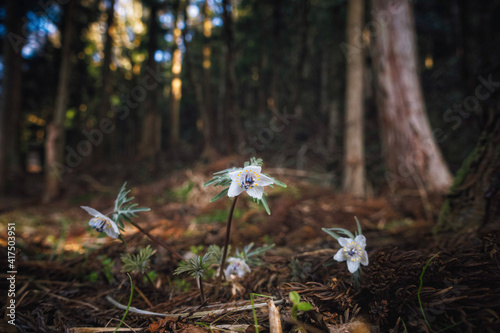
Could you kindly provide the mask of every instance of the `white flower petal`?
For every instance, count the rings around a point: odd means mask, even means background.
[[[233,197],[237,196],[243,192],[245,190],[234,180],[233,180],[229,188],[228,193],[228,197]]]
[[[362,251],[364,252],[362,253],[360,262],[365,266],[367,266],[369,262],[368,255],[366,251]]]
[[[260,174],[261,170],[261,167],[259,166],[250,166],[242,168],[246,171],[248,170],[252,173],[255,173],[253,172]]]
[[[238,170],[233,171],[229,173],[228,174],[229,178],[233,181],[235,181],[238,175],[240,175],[242,173],[242,169],[238,169]]]
[[[344,248],[342,248],[338,250],[336,254],[335,254],[333,258],[338,261],[341,262],[346,260],[346,256],[344,254]]]
[[[274,180],[269,177],[265,176],[266,175],[259,174],[259,178],[260,177],[257,181],[257,183],[261,186],[267,186],[274,183]]]
[[[264,190],[263,186],[254,186],[256,187],[249,188],[247,191],[247,192],[250,196],[255,198],[257,199],[261,199],[264,192]]]
[[[232,257],[227,260],[229,263],[225,271],[225,274],[228,280],[232,280],[236,277],[240,278],[251,271],[249,266],[246,264],[244,260],[237,258]]]
[[[90,207],[86,206],[81,206],[81,208],[88,212],[91,215],[95,217],[103,217],[104,215],[98,211]]]
[[[113,220],[109,219],[108,219],[110,222],[112,228],[115,232],[115,233],[119,234],[120,233],[119,229],[117,225]]]
[[[364,235],[360,235],[356,236],[354,240],[357,244],[358,245],[362,247],[362,248],[366,247],[366,239]]]
[[[343,237],[339,237],[338,240],[339,244],[343,247],[347,247],[350,242],[352,242],[352,239]]]
[[[117,231],[113,229],[115,228],[106,228],[104,231],[107,235],[115,239],[119,237],[118,236],[121,234]]]
[[[359,261],[354,261],[348,260],[347,263],[348,269],[350,273],[354,273],[358,270],[360,265]]]

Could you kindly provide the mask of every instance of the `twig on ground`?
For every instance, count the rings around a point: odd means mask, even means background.
[[[148,311],[132,307],[129,308],[129,312],[145,315],[165,317],[178,318],[200,318],[204,317],[208,315],[213,315],[222,314],[228,312],[237,312],[241,311],[252,310],[252,305],[245,305],[247,306],[234,307],[219,309],[208,311],[204,311],[192,313],[191,312],[175,314],[160,313],[156,312]],[[118,308],[125,310],[128,307],[119,303],[107,294],[106,298],[109,302]],[[254,304],[253,308],[267,307],[267,303]],[[276,304],[281,304],[284,300],[277,300],[273,302]]]

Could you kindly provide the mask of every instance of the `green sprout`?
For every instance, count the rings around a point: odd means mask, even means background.
[[[121,255],[121,259],[123,264],[122,272],[134,272],[138,273],[145,274],[149,271],[150,267],[150,259],[156,251],[154,250],[148,245],[147,247],[140,250],[139,254],[134,255],[127,253]]]
[[[241,259],[246,262],[249,266],[258,266],[263,264],[262,260],[257,257],[261,255],[264,253],[275,246],[275,244],[272,244],[267,246],[255,248],[252,252],[252,249],[255,243],[251,243],[244,247],[244,248],[242,252],[240,252],[237,248],[236,251],[235,257]]]
[[[293,291],[289,293],[289,297],[292,303],[293,303],[292,310],[292,314],[291,312],[292,318],[296,321],[298,321],[298,311],[309,311],[312,309],[312,305],[306,302],[302,302],[301,303],[299,294],[295,291]]]
[[[149,283],[153,289],[155,298],[156,300],[156,288],[151,278],[149,273],[150,267],[150,259],[154,254],[157,250],[153,250],[149,245],[145,248],[141,249],[137,255],[133,255],[128,253],[121,255],[121,260],[123,265],[122,272],[131,272],[137,274],[141,274]]]
[[[203,257],[195,255],[190,259],[181,261],[177,269],[175,270],[174,274],[177,275],[184,273],[188,273],[191,276],[195,278],[200,292],[200,296],[202,304],[205,303],[205,295],[203,289],[202,279],[208,267],[208,263],[210,256],[211,258],[212,253],[206,253]]]

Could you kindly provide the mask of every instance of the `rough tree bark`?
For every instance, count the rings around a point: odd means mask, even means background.
[[[75,29],[75,21],[73,18],[73,14],[75,6],[75,1],[71,1],[65,8],[65,24],[63,32],[62,50],[58,84],[53,117],[52,121],[47,126],[47,132],[45,144],[45,190],[42,199],[44,203],[48,203],[58,196],[60,192],[61,170],[63,163],[63,149],[65,140],[64,121],[66,114],[69,96],[69,86],[71,67],[71,42]]]
[[[13,177],[13,175],[20,173],[19,138],[19,128],[21,112],[22,96],[21,70],[22,60],[21,51],[26,41],[17,37],[22,35],[22,22],[17,18],[22,17],[21,2],[14,0],[9,0],[6,5],[6,12],[5,25],[8,36],[4,40],[3,50],[4,58],[4,76],[2,82],[2,89],[3,91],[0,103],[0,195],[6,193],[8,186],[8,181],[12,182],[17,177]]]
[[[350,46],[347,53],[346,88],[345,127],[344,154],[344,169],[343,190],[347,193],[361,198],[366,196],[366,182],[363,127],[364,123],[364,91],[363,87],[364,77],[364,54],[363,50],[352,47],[360,39],[364,22],[364,0],[349,0],[347,12],[347,42]]]
[[[498,99],[495,111],[490,113],[490,118],[487,122],[475,148],[463,163],[458,171],[446,200],[443,204],[435,231],[462,230],[471,228],[486,231],[499,228],[500,222],[500,99]]]
[[[451,184],[452,178],[439,149],[434,140],[427,116],[417,69],[415,30],[412,8],[409,1],[373,0],[374,21],[384,23],[378,25],[374,43],[371,48],[376,80],[376,94],[381,130],[381,137],[387,170],[386,178],[392,190],[399,188],[418,189],[427,193],[446,193]]]

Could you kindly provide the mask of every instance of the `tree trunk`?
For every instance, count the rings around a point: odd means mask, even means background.
[[[115,0],[111,0],[107,12],[107,28],[105,34],[105,39],[104,54],[101,72],[102,77],[101,86],[101,97],[100,106],[98,114],[99,119],[104,119],[111,108],[111,103],[110,98],[113,91],[112,74],[110,67],[112,60],[113,38],[111,34],[114,23],[114,10]],[[100,161],[104,156],[106,143],[107,141],[105,136],[101,144],[96,146],[95,156],[95,160]]]
[[[417,69],[415,30],[412,8],[408,0],[395,2],[388,0],[373,0],[373,8],[375,15],[375,22],[382,22],[377,27],[377,32],[372,50],[372,55],[376,80],[376,96],[380,122],[383,151],[387,169],[386,178],[392,191],[398,188],[409,188],[438,194],[447,192],[452,180],[450,173],[438,147],[435,143],[426,112]]]
[[[189,45],[185,37],[188,31],[187,10],[189,4],[189,0],[184,8],[185,28],[182,32],[185,48],[185,52],[184,57],[189,81],[194,90],[197,105],[199,112],[201,123],[201,130],[203,137],[203,150],[201,156],[210,160],[216,157],[216,151],[213,145],[214,141],[212,129],[212,119],[214,119],[211,115],[210,77],[210,72],[211,62],[210,57],[211,51],[209,42],[209,38],[211,34],[211,22],[208,16],[209,11],[207,1],[204,2],[203,9],[204,16],[203,23],[204,40],[203,49],[203,61],[202,66],[203,76],[203,80],[202,84],[198,83],[195,73]]]
[[[308,19],[308,13],[310,9],[310,5],[309,0],[302,0],[300,3],[300,16],[299,33],[297,54],[298,54],[294,70],[296,74],[296,80],[295,84],[292,88],[292,104],[294,108],[294,113],[297,119],[301,119],[303,115],[302,97],[307,75],[307,71],[306,62],[308,57],[310,42],[310,23]],[[295,126],[292,126],[292,133],[295,132]],[[288,137],[293,141],[293,135]],[[296,126],[297,122],[294,123]]]
[[[144,117],[142,122],[141,137],[141,141],[139,147],[139,156],[143,158],[148,157],[153,157],[161,151],[161,116],[157,108],[157,85],[153,85],[148,87],[146,99],[142,105],[144,112]],[[156,68],[157,64],[154,58],[155,52],[157,50],[158,24],[157,19],[158,5],[152,2],[151,7],[149,20],[148,41],[148,57],[146,63],[147,67],[142,73],[144,82],[144,77],[149,76],[151,71],[157,72]]]
[[[178,38],[181,37],[181,31],[178,27],[179,10],[178,6],[175,10],[174,21],[174,28],[173,32],[174,40],[174,44],[172,60],[172,69],[173,77],[171,82],[170,99],[171,103],[170,132],[170,150],[175,154],[178,152],[180,123],[180,105],[182,89],[182,81],[180,76],[182,68],[182,54],[178,44]]]
[[[234,37],[234,28],[232,15],[233,11],[229,11],[230,0],[222,0],[223,12],[223,31],[226,49],[225,52],[225,86],[224,109],[224,119],[225,143],[227,152],[232,153],[239,142],[243,142],[243,134],[240,122],[239,111],[236,94],[235,56]]]
[[[16,175],[21,173],[21,165],[19,153],[19,131],[22,101],[22,84],[21,80],[22,70],[21,68],[22,62],[21,50],[25,43],[25,40],[18,40],[21,44],[11,45],[11,38],[5,38],[3,47],[4,59],[4,76],[2,82],[2,98],[0,102],[0,195],[6,193],[8,186],[8,180],[15,181]],[[8,36],[22,36],[22,23],[18,18],[22,16],[22,12],[19,1],[15,0],[9,0],[6,5],[6,15],[5,24]]]
[[[69,86],[71,67],[71,42],[75,28],[75,21],[72,16],[74,11],[75,1],[71,1],[66,7],[65,18],[65,23],[63,35],[61,61],[54,112],[52,121],[47,125],[47,133],[45,145],[45,191],[43,197],[43,202],[48,203],[58,196],[60,192],[60,183],[64,166],[63,161],[63,149],[65,141],[64,121],[65,119],[69,96]]]
[[[204,106],[205,104],[204,113],[202,116],[203,124],[204,147],[202,156],[204,157],[213,158],[217,153],[216,149],[214,148],[216,128],[215,123],[216,116],[212,104],[212,97],[210,79],[211,81],[211,48],[210,41],[212,25],[210,17],[210,9],[208,4],[208,0],[205,0],[203,7],[203,36],[203,86]]]
[[[272,45],[275,46],[271,48],[271,69],[272,67],[271,75],[270,90],[269,97],[267,101],[267,105],[269,109],[274,110],[282,106],[279,96],[278,82],[280,78],[280,74],[282,73],[282,55],[280,51],[282,47],[282,32],[283,28],[282,11],[282,0],[276,0],[272,2],[273,9],[272,20],[273,24],[272,35]],[[267,53],[267,50],[263,51]]]
[[[351,47],[347,54],[346,89],[345,125],[344,158],[344,178],[343,189],[346,193],[362,198],[366,196],[366,184],[363,125],[364,123],[364,91],[363,87],[364,77],[364,52],[355,49]],[[347,12],[347,41],[349,45],[354,45],[360,36],[364,22],[364,0],[349,0]]]
[[[447,198],[441,210],[435,231],[475,229],[480,228],[484,231],[498,230],[500,222],[500,100],[497,100],[496,113],[492,112],[489,120],[483,131],[475,148],[463,163],[456,176]]]

